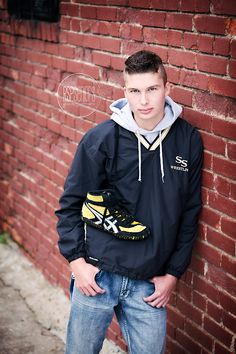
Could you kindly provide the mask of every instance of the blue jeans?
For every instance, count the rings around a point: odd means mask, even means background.
[[[99,294],[93,297],[89,297],[81,294],[75,284],[73,278],[71,285],[71,310],[68,324],[67,333],[66,349],[65,354],[98,354],[101,350],[107,329],[112,320],[114,313],[116,314],[123,335],[127,343],[130,354],[163,354],[165,349],[166,325],[166,308],[154,308],[144,302],[143,298],[151,295],[154,291],[154,286],[151,282],[140,280],[135,280],[116,274],[101,270],[96,275],[96,281],[99,286],[107,291],[103,294]]]

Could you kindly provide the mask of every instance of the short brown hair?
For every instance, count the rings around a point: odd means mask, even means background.
[[[156,72],[160,73],[161,76],[165,85],[167,81],[167,74],[161,59],[157,54],[151,51],[143,50],[142,50],[133,54],[126,59],[125,64],[124,72],[128,74],[143,73],[152,72],[156,73]]]

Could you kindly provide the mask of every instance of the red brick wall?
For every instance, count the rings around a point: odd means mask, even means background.
[[[122,97],[121,85],[123,56],[143,48],[148,48],[158,53],[166,64],[170,81],[173,85],[171,96],[184,107],[183,117],[199,128],[205,145],[205,157],[203,175],[203,196],[204,206],[200,223],[200,232],[190,267],[179,283],[168,310],[168,331],[167,352],[172,354],[185,353],[197,354],[213,353],[218,354],[233,353],[235,342],[234,334],[236,326],[235,280],[236,192],[236,126],[235,122],[236,74],[236,36],[235,0],[119,0],[65,1],[60,4],[61,19],[59,24],[34,23],[9,19],[6,9],[6,1],[0,0],[0,25],[1,39],[0,56],[1,60],[0,117],[0,194],[1,198],[0,207],[1,228],[9,231],[14,239],[23,247],[24,251],[45,274],[49,280],[67,289],[69,274],[68,265],[58,253],[54,211],[58,206],[58,199],[76,146],[84,132],[97,123],[108,118],[109,112],[108,106],[112,100]],[[100,104],[93,114],[84,119],[63,113],[57,104],[56,93],[59,84],[66,75],[82,72],[90,76],[100,83]],[[117,323],[114,320],[107,336],[116,341],[124,348]]]

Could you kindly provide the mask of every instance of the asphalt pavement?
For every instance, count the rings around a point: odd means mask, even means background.
[[[64,354],[64,348],[66,327],[70,306],[70,301],[64,293],[62,289],[51,285],[42,274],[20,251],[18,246],[12,241],[8,240],[6,244],[0,244],[0,354]],[[118,347],[106,339],[103,348],[100,354],[122,354]]]

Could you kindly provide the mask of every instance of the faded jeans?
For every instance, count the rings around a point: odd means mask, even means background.
[[[75,284],[74,279],[71,282],[71,310],[68,324],[67,333],[66,349],[65,354],[98,354],[101,350],[107,329],[112,320],[114,312],[116,314],[122,333],[127,343],[130,354],[163,354],[165,349],[166,325],[166,308],[157,309],[144,302],[143,298],[151,295],[154,291],[154,285],[150,282],[142,280],[135,280],[116,274],[101,270],[96,275],[96,281],[99,286],[107,291],[103,294],[99,294],[93,297],[81,294]]]

